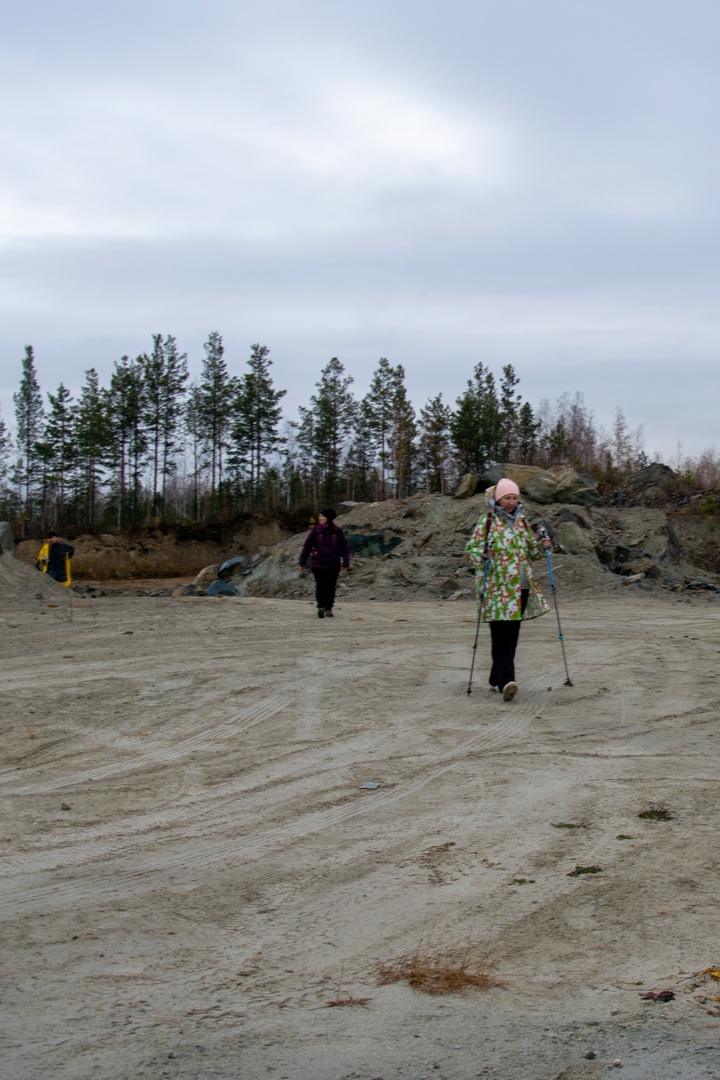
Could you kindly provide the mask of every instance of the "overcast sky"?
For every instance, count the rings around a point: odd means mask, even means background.
[[[270,346],[276,387],[287,388],[286,414],[306,403],[327,360],[338,355],[362,396],[380,356],[403,366],[416,410],[438,392],[452,405],[480,360],[496,373],[512,362],[530,404],[581,391],[597,422],[609,427],[619,406],[632,429],[643,425],[646,451],[674,465],[679,441],[689,456],[720,444],[717,429],[720,339],[718,134],[720,5],[714,0],[552,0],[125,0],[4,5],[0,53],[0,366],[0,411],[11,427],[24,347],[33,344],[41,389],[54,392],[61,380],[76,394],[92,365],[107,386],[116,359],[150,350],[152,333],[173,334],[197,376],[210,330],[222,333],[230,370],[241,374],[254,341]]]

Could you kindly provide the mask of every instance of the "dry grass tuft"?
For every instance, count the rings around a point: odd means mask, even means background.
[[[471,947],[448,951],[421,946],[414,952],[389,963],[379,964],[375,971],[380,986],[404,981],[417,990],[436,995],[460,993],[473,989],[482,990],[503,985],[501,981],[490,974],[491,960],[487,954],[480,955]]]
[[[343,995],[339,994],[334,998],[326,1001],[325,1006],[330,1007],[359,1006],[367,1008],[369,1003],[373,1000],[371,997],[355,997],[349,994]]]
[[[341,968],[339,977],[335,991],[335,996],[325,1002],[325,1007],[341,1007],[358,1006],[367,1008],[372,999],[371,997],[356,997],[351,994],[341,992],[341,988],[343,980],[343,969]]]
[[[657,821],[668,821],[673,819],[675,815],[663,802],[653,802],[645,809],[638,813],[638,817],[646,820]]]

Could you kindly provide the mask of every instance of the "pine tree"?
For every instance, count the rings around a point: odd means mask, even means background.
[[[410,493],[413,486],[416,449],[415,442],[417,431],[414,411],[408,398],[405,383],[405,372],[402,365],[397,365],[392,372],[392,389],[390,401],[391,409],[391,425],[388,443],[392,456],[395,498],[402,498]]]
[[[9,485],[9,461],[12,443],[10,435],[4,420],[0,414],[0,519],[5,520],[14,517],[17,507],[17,499]]]
[[[543,438],[543,449],[549,460],[549,464],[558,464],[567,463],[569,452],[569,445],[565,425],[563,420],[559,418],[548,433]]]
[[[339,493],[342,455],[354,424],[356,405],[348,387],[353,383],[352,377],[345,375],[344,368],[338,358],[333,357],[322,371],[320,380],[316,385],[319,392],[311,397],[309,408],[299,410],[301,419],[298,440],[310,457],[316,490],[316,499],[333,503]]]
[[[425,491],[445,493],[448,476],[450,454],[450,427],[452,415],[451,410],[442,400],[442,393],[433,398],[420,410],[419,419],[420,442],[419,447],[421,465],[424,475]]]
[[[512,364],[503,366],[503,377],[500,384],[500,393],[498,423],[499,435],[498,456],[501,461],[506,463],[512,461],[517,447],[519,421],[520,395],[515,392],[520,380],[516,375]]]
[[[142,477],[148,446],[148,439],[145,424],[145,407],[144,358],[139,357],[132,361],[125,355],[116,364],[111,378],[109,394],[109,418],[111,443],[110,462],[113,473],[112,486],[116,502],[115,519],[118,527],[128,524],[136,525],[140,523],[142,492]]]
[[[224,348],[221,334],[212,331],[205,345],[205,357],[199,382],[192,392],[192,404],[191,419],[202,446],[207,469],[209,473],[209,497],[208,512],[211,519],[217,512],[218,489],[222,486],[226,451],[229,444],[229,436],[238,388],[238,379],[230,378],[224,356]]]
[[[390,443],[392,427],[392,404],[395,387],[395,373],[387,358],[381,357],[372,378],[368,392],[363,400],[363,405],[367,418],[367,425],[375,457],[378,464],[380,482],[377,497],[381,500],[387,499],[387,471],[391,464],[391,454]]]
[[[6,424],[0,413],[0,485],[4,486],[7,481],[8,467],[8,461],[11,445],[11,439]]]
[[[345,470],[348,481],[350,498],[357,501],[370,501],[375,497],[373,491],[374,462],[375,458],[371,411],[367,399],[363,399],[357,409],[352,440],[349,447],[345,463]]]
[[[268,347],[257,343],[252,345],[247,371],[240,381],[235,404],[235,421],[232,432],[234,447],[233,458],[237,472],[245,475],[251,506],[260,499],[264,471],[267,466],[269,455],[286,441],[278,432],[282,413],[280,401],[286,395],[286,390],[275,390],[270,373],[271,362]]]
[[[105,468],[111,449],[111,432],[109,416],[107,391],[100,387],[97,372],[92,368],[86,371],[86,381],[79,396],[74,416],[75,488],[80,522],[88,529],[94,528],[99,517],[101,490],[104,482]]]
[[[57,522],[62,522],[65,514],[66,494],[75,454],[74,435],[74,411],[70,392],[61,382],[55,395],[48,392],[50,407],[46,420],[43,438],[47,468],[47,487],[54,500],[54,513],[50,516]],[[47,524],[52,519],[46,517]]]
[[[185,411],[185,428],[186,438],[189,442],[189,447],[192,463],[191,479],[192,485],[192,518],[195,522],[200,520],[201,494],[201,480],[205,466],[204,453],[203,425],[201,420],[199,400],[200,392],[198,384],[194,383],[189,388]]]
[[[499,445],[500,424],[499,409],[493,374],[479,362],[473,371],[473,379],[468,380],[465,392],[456,399],[457,408],[451,419],[451,438],[455,447],[461,472],[483,474],[491,461],[497,458]]]
[[[26,534],[27,523],[33,519],[35,487],[38,479],[39,464],[38,444],[42,438],[44,419],[42,397],[35,370],[33,346],[25,346],[25,355],[22,361],[22,374],[18,392],[13,395],[16,419],[16,443],[18,454],[14,475],[14,481],[17,485],[22,525],[22,536]]]
[[[524,402],[520,409],[518,421],[517,438],[518,451],[520,463],[534,465],[536,459],[538,435],[541,427],[540,421],[535,419],[532,408],[529,402]]]
[[[175,466],[174,455],[179,445],[184,404],[185,385],[189,377],[186,354],[178,354],[175,337],[168,336],[163,340],[159,333],[153,336],[153,350],[150,356],[143,354],[142,361],[144,381],[145,424],[148,436],[149,460],[151,475],[151,497],[150,512],[153,519],[162,518],[165,513],[164,499],[167,480]]]

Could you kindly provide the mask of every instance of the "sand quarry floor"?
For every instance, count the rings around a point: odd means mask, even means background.
[[[566,599],[561,610],[572,686],[568,688],[554,614],[523,627],[518,656],[519,696],[508,704],[486,690],[488,629],[481,631],[473,694],[466,694],[475,624],[472,602],[342,603],[333,621],[317,619],[310,602],[260,599],[74,598],[59,588],[4,607],[1,616],[0,920],[1,1075],[8,1080],[169,1078],[181,1080],[430,1080],[592,1078],[609,1075],[656,1080],[720,1076],[720,982],[698,972],[720,964],[720,877],[718,771],[720,748],[720,600],[620,594]],[[493,973],[500,986],[433,996],[400,981],[380,985],[377,968],[411,957]],[[637,816],[652,806],[669,811],[669,821]],[[672,1001],[645,999],[670,990]]]

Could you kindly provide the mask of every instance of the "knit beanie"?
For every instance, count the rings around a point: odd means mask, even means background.
[[[326,518],[328,522],[334,521],[337,516],[335,509],[330,508],[320,510],[320,514]]]
[[[499,501],[504,495],[513,494],[519,497],[520,495],[520,491],[518,485],[508,478],[503,478],[498,481],[495,488],[494,497],[495,501]]]

